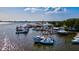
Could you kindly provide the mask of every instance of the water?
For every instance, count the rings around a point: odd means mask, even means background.
[[[30,31],[26,34],[18,34],[14,33],[16,32],[16,26],[18,25],[25,24],[23,23],[14,23],[4,22],[6,23],[2,22],[0,24],[0,51],[72,51],[79,50],[79,45],[73,45],[71,42],[71,41],[75,35],[76,34],[73,34],[62,36],[55,34],[52,35],[52,36],[55,40],[55,41],[54,45],[50,46],[43,45],[39,44],[34,44],[33,40],[32,39],[33,36],[39,35],[42,33],[40,32],[33,31],[31,28]]]

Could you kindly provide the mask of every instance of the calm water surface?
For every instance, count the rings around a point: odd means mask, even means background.
[[[32,39],[33,36],[39,35],[42,33],[40,32],[33,31],[31,28],[30,31],[26,34],[18,34],[14,33],[16,32],[16,26],[19,25],[24,24],[22,23],[12,23],[4,22],[6,23],[2,22],[0,24],[0,51],[68,51],[79,50],[79,45],[72,45],[71,41],[75,35],[76,34],[73,34],[62,36],[55,34],[52,35],[52,36],[55,40],[55,41],[54,45],[50,46],[43,45],[39,44],[34,44],[33,40]]]

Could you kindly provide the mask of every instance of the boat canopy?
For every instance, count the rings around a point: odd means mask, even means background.
[[[79,33],[77,33],[76,37],[79,38]]]
[[[47,24],[43,24],[43,26],[54,26],[52,24],[46,23]]]

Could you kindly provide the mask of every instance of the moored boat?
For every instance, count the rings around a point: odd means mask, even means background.
[[[40,43],[41,39],[42,41],[43,36],[37,36],[33,37],[33,39],[34,43]]]
[[[56,32],[59,34],[68,34],[68,32],[64,30],[60,30]]]
[[[29,30],[29,28],[20,26],[18,27],[16,27],[16,34],[27,33]]]
[[[16,34],[24,34],[28,33],[29,29],[23,29],[25,30],[17,31],[16,30]]]
[[[46,38],[45,38],[39,42],[42,44],[45,45],[53,45],[54,43],[54,39],[50,37]]]
[[[79,44],[79,33],[73,38],[72,43],[77,44]]]
[[[63,28],[60,29],[56,32],[59,34],[68,34],[69,32],[64,30]]]
[[[33,39],[35,43],[39,43],[45,45],[52,45],[54,43],[54,39],[48,36],[44,37],[46,36],[35,36],[37,37],[33,37]]]

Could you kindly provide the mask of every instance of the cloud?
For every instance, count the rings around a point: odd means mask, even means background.
[[[27,11],[31,9],[32,8],[25,8],[24,11]]]
[[[30,8],[26,8],[23,10],[27,12],[28,11],[32,13],[39,12],[43,11],[41,7],[28,7]]]
[[[62,13],[67,12],[67,9],[65,8],[58,7],[54,8],[51,8],[54,10],[50,10],[45,13],[45,14],[49,14],[58,13]]]
[[[56,7],[45,7],[44,11],[54,10]]]
[[[52,12],[55,13],[56,13],[62,8],[59,7],[55,8],[56,9]]]
[[[28,7],[30,8],[25,8],[24,11],[32,13],[37,13],[47,15],[52,14],[56,13],[55,14],[59,13],[63,13],[67,12],[67,9],[62,7]]]
[[[46,7],[44,10],[44,11],[48,11],[50,7]]]

